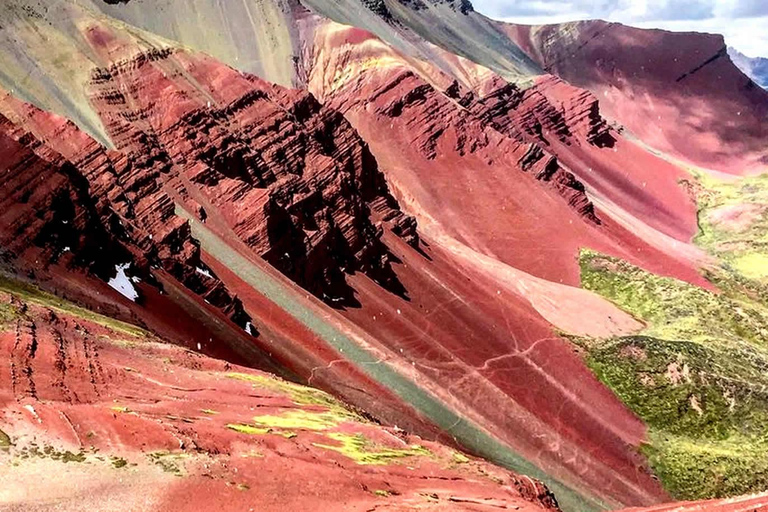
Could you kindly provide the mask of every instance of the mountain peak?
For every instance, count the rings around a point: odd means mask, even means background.
[[[768,90],[768,58],[758,57],[753,58],[746,56],[733,47],[728,47],[728,54],[732,61],[742,72],[763,88]]]

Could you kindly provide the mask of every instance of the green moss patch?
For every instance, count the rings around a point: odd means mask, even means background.
[[[278,430],[268,427],[262,427],[245,424],[228,424],[227,428],[243,434],[254,435],[276,434],[289,439],[297,437],[296,432]]]
[[[353,421],[363,422],[366,420],[351,410],[344,404],[329,394],[317,389],[286,381],[276,377],[238,373],[228,373],[226,377],[251,383],[254,387],[271,390],[287,395],[296,405],[313,406],[320,406],[326,408],[338,417],[343,417]]]
[[[751,493],[768,488],[768,443],[765,438],[745,437],[735,433],[728,439],[714,441],[706,439],[672,435],[655,430],[650,433],[651,443],[642,450],[648,457],[657,475],[664,483],[669,492],[675,496],[690,498],[707,496],[721,498]]]
[[[176,476],[184,476],[183,463],[183,459],[186,458],[186,454],[167,452],[169,451],[160,451],[147,454],[148,459],[163,470],[164,472],[172,474]]]
[[[403,449],[395,449],[378,446],[361,434],[330,433],[326,436],[337,442],[337,445],[314,443],[314,446],[338,452],[362,465],[385,465],[393,463],[401,459],[416,456],[428,456],[432,453],[425,448],[418,445],[414,445]]]
[[[125,467],[129,464],[128,463],[124,458],[120,457],[111,457],[110,461],[111,461],[113,467],[117,469],[120,469]]]
[[[145,337],[149,335],[146,331],[136,326],[107,317],[76,305],[49,293],[45,292],[34,286],[0,274],[0,290],[19,297],[28,302],[93,322],[118,332],[136,337]],[[2,308],[0,308],[0,324],[2,321]]]
[[[87,458],[87,454],[82,450],[76,453],[72,452],[68,450],[60,451],[50,445],[46,445],[41,449],[37,444],[33,444],[23,447],[19,452],[19,459],[27,459],[35,457],[40,458],[47,458],[65,463],[80,463],[85,462]]]
[[[12,445],[12,441],[9,435],[4,432],[5,431],[0,430],[0,449],[5,449],[5,450],[9,449]]]
[[[724,271],[731,274],[730,279],[738,281],[757,281],[751,285],[768,285],[768,173],[760,176],[735,179],[721,180],[699,173],[685,183],[696,195],[698,207],[699,232],[695,238],[695,243],[717,257]]]
[[[587,363],[599,379],[650,426],[650,442],[644,449],[654,471],[671,494],[679,499],[698,499],[748,493],[765,489],[768,448],[768,309],[759,294],[751,293],[740,275],[716,271],[717,283],[723,292],[713,293],[680,281],[651,274],[626,262],[585,250],[581,255],[582,286],[609,299],[647,324],[642,335],[584,342]]]
[[[595,292],[609,299],[649,325],[644,334],[658,338],[707,342],[711,340],[741,342],[746,341],[768,346],[768,309],[761,303],[735,293],[714,293],[679,280],[654,275],[624,261],[583,249],[580,259],[582,287]],[[727,280],[726,276],[720,275],[720,279]]]
[[[251,425],[243,424],[227,424],[227,428],[228,428],[237,432],[250,435],[263,435],[267,434],[271,432],[271,428],[256,427]]]

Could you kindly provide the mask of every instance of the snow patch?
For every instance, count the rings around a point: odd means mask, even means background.
[[[252,336],[253,336],[252,327],[253,327],[251,322],[247,322],[244,329],[246,332],[248,334]]]
[[[125,271],[130,268],[131,263],[119,264],[115,266],[116,276],[110,279],[107,284],[121,294],[130,300],[135,302],[139,295],[133,284],[131,279],[127,276]]]
[[[196,272],[206,277],[211,278],[213,277],[211,273],[207,270],[199,267],[196,267]]]

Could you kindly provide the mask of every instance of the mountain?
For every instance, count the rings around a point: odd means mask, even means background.
[[[753,493],[765,487],[767,320],[765,243],[768,94],[736,69],[718,36],[645,31],[597,21],[539,27],[509,25],[483,17],[465,0],[194,0],[66,0],[52,4],[10,0],[0,14],[0,268],[3,274],[3,345],[11,364],[2,381],[4,458],[21,489],[41,473],[52,494],[36,500],[28,491],[1,498],[14,507],[78,506],[86,484],[97,486],[96,510],[123,495],[143,511],[196,506],[190,495],[212,500],[211,509],[233,509],[248,501],[268,509],[303,510],[343,506],[350,510],[615,509]],[[690,506],[728,509],[762,504],[764,496]]]
[[[768,59],[760,57],[752,58],[746,56],[734,48],[728,46],[728,54],[733,62],[742,72],[748,76],[764,89],[768,88]]]

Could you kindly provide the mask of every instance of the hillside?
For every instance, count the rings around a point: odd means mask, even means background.
[[[765,244],[768,95],[734,67],[719,36],[646,31],[596,21],[541,27],[515,26],[486,19],[464,1],[429,0],[61,1],[12,0],[0,14],[0,263],[4,274],[113,319],[138,326],[152,341],[148,354],[115,348],[99,337],[99,350],[154,380],[144,389],[133,371],[114,379],[137,386],[131,395],[119,395],[107,379],[103,399],[83,399],[83,423],[105,401],[128,399],[126,421],[160,422],[161,430],[219,442],[202,452],[239,459],[249,434],[289,460],[271,468],[277,490],[306,471],[330,508],[336,481],[358,479],[354,492],[334,496],[354,510],[555,507],[568,511],[653,506],[676,499],[723,498],[763,490],[766,483],[764,370],[768,332],[768,251]],[[234,410],[273,407],[263,388],[252,397],[225,376],[156,366],[164,350],[211,368],[240,365],[234,373],[269,379],[265,372],[322,389],[350,407],[293,411],[285,421],[276,409],[259,414],[295,429],[242,419]],[[375,440],[406,436],[406,445],[371,445],[424,461],[419,479],[401,475],[400,460],[381,477],[400,486],[384,487],[365,470],[328,457],[336,452],[363,458],[356,428]],[[212,389],[226,412],[185,392],[175,397],[187,409],[168,425],[144,402],[168,386],[154,374],[165,371],[197,383],[179,389]],[[133,462],[170,447],[128,443],[117,428],[96,448]],[[0,430],[74,453],[89,449],[85,441],[3,424]],[[57,329],[44,304],[33,307],[34,328],[24,326],[12,291],[9,330]],[[29,385],[29,364],[10,377],[5,418],[26,414],[14,386]],[[59,333],[60,346],[100,327],[82,326]],[[452,464],[455,449],[487,460]],[[309,506],[302,491],[292,489],[296,510]],[[255,477],[263,468],[254,460],[239,470]],[[209,493],[190,472],[190,492]],[[282,491],[253,497],[265,506]],[[52,361],[39,373],[51,375],[63,365]],[[225,492],[216,498],[224,509],[233,499]],[[187,458],[189,439],[172,456]],[[93,375],[73,375],[78,387]]]

